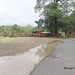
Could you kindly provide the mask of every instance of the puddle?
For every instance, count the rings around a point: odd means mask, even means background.
[[[19,54],[15,56],[10,56],[0,57],[0,75],[29,75],[29,74],[33,69],[43,58],[42,58],[37,55],[36,54],[37,51],[42,49],[43,44],[42,46],[41,44],[41,46],[39,46],[29,50],[28,52],[23,54]]]

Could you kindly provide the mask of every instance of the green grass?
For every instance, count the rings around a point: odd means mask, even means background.
[[[20,39],[27,39],[24,37],[0,37],[0,42],[7,42]]]
[[[10,41],[15,39],[16,38],[4,37],[0,37],[0,42],[5,42]]]

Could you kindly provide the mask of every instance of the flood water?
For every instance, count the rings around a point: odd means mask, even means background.
[[[37,55],[36,54],[37,51],[40,50],[41,50],[42,46],[43,45],[39,46],[29,50],[28,52],[23,54],[19,54],[15,56],[10,56],[0,57],[0,75],[29,75],[29,74],[33,69],[42,59],[43,58],[41,58]]]
[[[53,51],[52,55],[48,55],[48,57],[47,57],[33,70],[30,75],[75,75],[75,38],[74,40],[72,39],[67,39],[63,41],[65,42],[60,44],[53,50]]]

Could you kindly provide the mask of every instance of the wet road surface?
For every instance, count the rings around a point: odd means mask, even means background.
[[[64,40],[64,43],[62,43],[55,48],[53,53],[51,57],[51,55],[48,55],[35,69],[29,74],[32,75],[75,75],[75,40],[70,40],[72,39],[68,40]]]

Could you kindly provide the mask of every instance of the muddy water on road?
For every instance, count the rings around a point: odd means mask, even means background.
[[[75,40],[68,39],[70,40],[64,40],[64,43],[62,43],[55,48],[51,57],[49,54],[48,57],[47,57],[33,70],[30,75],[75,75]]]
[[[29,75],[30,73],[39,62],[48,54],[57,43],[59,41],[55,40],[57,41],[50,42],[48,45],[48,46],[45,44],[34,48],[29,50],[29,51],[23,54],[19,54],[15,56],[10,56],[0,57],[0,75]]]
[[[0,75],[29,75],[29,74],[33,69],[36,65],[37,64],[41,61],[42,58],[41,58],[37,55],[36,54],[37,51],[40,50],[41,50],[42,46],[43,45],[39,46],[30,50],[26,53],[23,54],[19,54],[15,56],[10,56],[0,57]]]

